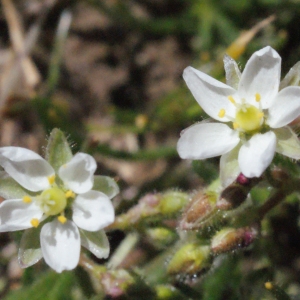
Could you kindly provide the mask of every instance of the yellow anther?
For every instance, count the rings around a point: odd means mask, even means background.
[[[39,220],[35,218],[33,218],[30,222],[33,227],[37,228],[39,224]]]
[[[31,203],[32,202],[32,198],[29,196],[24,196],[22,200],[23,200],[24,203]]]
[[[235,121],[233,124],[233,129],[235,129],[235,130],[239,128],[239,126]]]
[[[65,193],[66,198],[75,198],[75,193],[73,191],[69,190]]]
[[[233,97],[232,96],[228,96],[228,100],[233,104],[235,104],[236,103]]]
[[[221,109],[218,114],[219,117],[222,118],[224,117],[226,112],[225,113],[225,109]]]
[[[257,94],[256,92],[255,97],[256,102],[260,102],[261,98],[261,96],[258,92]]]
[[[55,179],[55,175],[51,175],[53,176],[49,176],[48,179],[49,184],[52,185],[54,183]]]
[[[265,288],[269,290],[273,289],[273,284],[270,282],[266,282],[265,284]]]
[[[67,219],[65,216],[61,215],[59,216],[57,217],[59,218],[57,218],[59,222],[63,224],[66,223]]]

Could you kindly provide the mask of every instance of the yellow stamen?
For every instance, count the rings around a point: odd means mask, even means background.
[[[273,289],[273,284],[270,282],[266,282],[265,284],[265,288],[269,290]]]
[[[59,222],[63,224],[66,223],[67,219],[65,216],[61,215],[57,218]]]
[[[32,202],[32,198],[29,196],[24,196],[22,200],[23,200],[24,203],[31,203]]]
[[[235,130],[239,128],[239,126],[235,121],[233,124],[233,129],[235,129]]]
[[[255,97],[256,102],[260,102],[261,98],[261,96],[258,92],[257,94],[256,92]]]
[[[66,198],[75,198],[75,193],[73,191],[69,190],[65,193]]]
[[[226,112],[225,113],[225,109],[221,109],[218,114],[219,117],[222,118],[224,117]]]
[[[49,184],[52,185],[54,183],[55,179],[55,175],[51,175],[53,176],[49,176],[48,179]]]
[[[235,104],[236,103],[233,97],[232,96],[228,96],[228,100],[233,104]]]
[[[37,228],[39,224],[39,220],[35,218],[33,218],[30,222],[33,227]]]

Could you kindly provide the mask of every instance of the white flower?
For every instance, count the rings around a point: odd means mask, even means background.
[[[32,228],[22,237],[19,259],[22,266],[26,267],[36,262],[42,257],[51,268],[58,272],[75,268],[78,264],[81,244],[99,258],[107,257],[109,253],[109,244],[103,229],[114,221],[114,209],[108,196],[101,192],[92,189],[94,184],[94,173],[96,169],[96,162],[92,156],[82,153],[78,153],[67,163],[61,166],[56,174],[51,165],[39,155],[27,149],[16,147],[5,147],[0,149],[0,164],[12,179],[28,191],[28,195],[18,199],[9,199],[0,204],[0,232],[22,230]],[[29,244],[34,231],[40,230],[40,245],[35,247]]]
[[[225,186],[231,183],[241,171],[247,177],[259,177],[271,163],[276,152],[295,159],[300,159],[300,143],[295,133],[287,125],[300,115],[300,86],[289,86],[279,90],[280,82],[281,58],[275,50],[268,46],[253,54],[247,63],[244,70],[241,74],[235,61],[228,56],[224,57],[227,84],[222,83],[207,75],[191,67],[185,69],[183,76],[194,97],[205,112],[214,119],[223,123],[211,122],[204,122],[196,124],[184,130],[178,142],[177,149],[181,158],[188,159],[204,159],[216,156],[222,155],[220,163],[222,181]]]

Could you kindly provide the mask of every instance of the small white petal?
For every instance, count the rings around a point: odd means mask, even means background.
[[[91,191],[77,196],[73,204],[73,220],[77,226],[85,230],[90,231],[97,231],[111,224],[114,220],[115,215],[113,206],[108,196],[103,193],[96,191],[91,190]]]
[[[235,181],[238,176],[240,172],[240,169],[238,161],[238,154],[241,146],[239,143],[234,149],[227,153],[221,156],[220,163],[220,176],[221,182],[223,187],[227,187],[229,185],[234,181]]]
[[[32,227],[30,220],[35,219],[42,220],[43,213],[39,207],[34,202],[28,203],[24,203],[22,199],[13,199],[9,200],[6,200],[1,203],[0,208],[0,232],[13,231],[22,230],[27,229]]]
[[[276,145],[276,138],[275,134],[271,131],[263,134],[257,134],[255,135],[241,147],[238,158],[239,164],[241,171],[245,176],[250,178],[255,177],[259,177],[271,163],[275,153]]]
[[[274,132],[276,135],[277,139],[277,143],[276,152],[294,159],[300,159],[300,143],[299,139],[296,134],[292,131],[292,129],[287,126],[286,127],[275,129]]]
[[[291,86],[282,90],[278,93],[269,109],[268,124],[273,128],[277,128],[282,127],[290,123],[300,115],[300,87]]]
[[[221,155],[226,153],[233,149],[239,142],[240,139],[237,131],[230,129],[227,125],[219,123],[199,123],[201,124],[196,124],[184,130],[178,142],[177,146],[177,150],[181,158],[186,159],[204,159]]]
[[[107,258],[109,254],[110,251],[109,242],[104,230],[100,230],[95,232],[89,232],[84,230],[80,230],[81,241],[81,245],[85,247],[86,248],[98,258]]]
[[[236,107],[228,100],[228,96],[237,94],[235,90],[229,86],[207,75],[206,74],[191,67],[188,67],[184,70],[183,77],[188,87],[192,93],[194,97],[199,104],[207,114],[218,121],[225,122],[229,121],[229,118],[226,116],[235,117]],[[226,113],[224,117],[219,117],[219,113],[221,109],[224,109]]]
[[[66,223],[62,224],[57,220],[55,220],[50,223],[46,223],[42,228],[40,236],[40,239],[43,256],[47,264],[53,269],[57,272],[60,273],[65,270],[69,270],[73,269],[78,265],[80,252],[80,236],[79,231],[77,227],[73,222],[68,220]]]
[[[54,171],[50,164],[39,155],[32,151],[24,148],[18,147],[2,147],[0,150],[0,164],[9,175],[22,186],[27,189],[34,192],[43,190],[50,186],[48,179],[48,177],[54,175]]]
[[[88,191],[92,188],[94,180],[93,176],[97,166],[95,159],[91,156],[87,154],[83,153],[77,153],[68,163],[60,167],[58,174],[63,181],[66,186],[73,191],[78,194],[84,193]]]
[[[275,50],[268,46],[254,53],[248,61],[242,74],[241,79],[239,84],[238,93],[240,97],[245,99],[249,103],[255,105],[255,97],[256,93],[259,93],[261,97],[262,108],[268,108],[274,98],[278,92],[280,80],[281,64],[281,58]]]

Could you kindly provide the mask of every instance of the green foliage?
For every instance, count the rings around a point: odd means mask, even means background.
[[[71,292],[74,287],[75,282],[74,281],[75,278],[73,272],[66,272],[62,274],[58,274],[50,271],[42,275],[30,286],[25,287],[19,290],[12,292],[2,300],[26,300],[30,299],[35,300],[45,299],[50,300],[57,300],[74,299]]]

